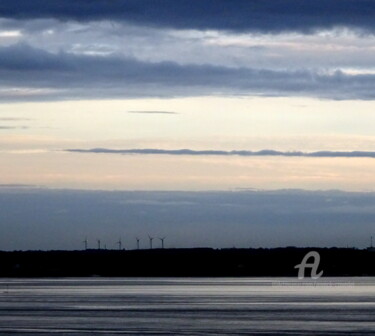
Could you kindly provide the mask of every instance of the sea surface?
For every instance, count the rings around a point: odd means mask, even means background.
[[[158,278],[64,278],[62,279],[0,279],[0,335],[193,335],[375,335],[375,278],[322,278],[318,280],[299,280],[292,278],[170,278],[166,279]]]

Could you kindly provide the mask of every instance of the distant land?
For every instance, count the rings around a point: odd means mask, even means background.
[[[323,277],[342,276],[375,276],[375,253],[374,249],[361,250],[352,248],[305,248],[287,247],[268,249],[264,248],[252,249],[222,249],[202,248],[178,249],[126,250],[94,250],[72,251],[26,251],[0,252],[0,277],[88,277],[92,276],[115,277],[243,277],[278,277],[282,276],[297,277],[296,265],[300,264],[304,256],[311,251],[317,251],[321,257],[319,271],[323,270]],[[306,276],[310,274],[308,268]]]

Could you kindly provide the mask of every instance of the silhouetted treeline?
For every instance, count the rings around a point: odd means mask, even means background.
[[[32,251],[0,252],[0,277],[73,277],[102,276],[131,277],[138,276],[147,277],[156,276],[160,277],[169,276],[187,276],[191,277],[202,276],[212,277],[225,276],[297,276],[297,271],[294,267],[301,262],[306,253],[313,250],[319,252],[321,259],[318,271],[323,270],[323,276],[375,276],[375,253],[368,250],[333,248],[286,248],[264,249],[219,249],[202,248],[198,249],[165,249],[117,251],[113,250],[59,251]],[[310,270],[306,270],[307,277]]]

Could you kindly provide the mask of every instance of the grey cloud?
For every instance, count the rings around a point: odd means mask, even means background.
[[[339,71],[331,73],[321,73],[307,70],[281,71],[244,68],[232,68],[208,65],[181,65],[171,62],[150,63],[114,55],[100,56],[77,55],[63,52],[56,54],[20,44],[7,47],[0,47],[0,93],[2,100],[40,100],[117,98],[136,97],[159,97],[192,96],[218,94],[227,95],[301,96],[310,96],[334,99],[375,99],[375,75],[349,75]],[[14,88],[20,88],[16,95],[12,94]]]
[[[61,50],[78,54],[97,55],[108,55],[115,53],[132,57],[149,62],[160,62],[168,60],[172,60],[179,64],[200,64],[204,63],[221,66],[242,67],[273,69],[308,68],[337,69],[341,68],[370,69],[374,67],[375,52],[371,47],[375,37],[356,33],[352,34],[344,30],[336,30],[324,35],[316,34],[310,36],[283,34],[279,36],[263,36],[260,40],[257,34],[233,34],[224,32],[218,33],[199,31],[176,32],[170,30],[149,28],[141,26],[112,24],[111,22],[86,22],[82,23],[70,22],[61,22],[54,20],[19,20],[0,19],[0,30],[7,30],[20,31],[22,35],[11,40],[7,39],[6,45],[21,41],[26,42],[35,48],[39,48],[57,53]],[[254,42],[260,45],[253,46]],[[299,48],[294,47],[297,43]],[[250,42],[250,47],[246,42]],[[244,46],[241,42],[245,41]]]
[[[119,154],[125,155],[128,154],[155,155],[174,155],[179,156],[183,155],[202,156],[242,156],[246,157],[263,156],[273,156],[296,157],[336,158],[340,157],[345,158],[375,158],[375,152],[363,151],[328,151],[306,152],[294,151],[286,152],[271,150],[252,151],[240,150],[227,151],[217,150],[198,150],[184,149],[174,150],[152,149],[125,149],[121,150],[100,148],[95,148],[93,149],[66,149],[65,151],[78,153]]]
[[[158,0],[120,0],[114,1],[96,0],[92,1],[80,0],[51,1],[47,0],[3,0],[0,5],[0,17],[21,19],[48,18],[55,18],[61,20],[88,21],[93,20],[104,20],[135,23],[141,25],[182,29],[198,29],[203,30],[210,29],[244,31],[256,31],[276,33],[280,31],[296,31],[309,32],[320,29],[327,29],[338,26],[345,26],[374,31],[375,24],[373,18],[375,14],[375,3],[371,0],[318,0],[314,1],[288,0],[229,0]]]

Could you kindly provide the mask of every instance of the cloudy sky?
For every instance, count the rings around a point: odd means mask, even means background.
[[[82,0],[1,0],[0,8],[0,182],[7,191],[22,187],[51,189],[166,191],[231,191],[246,189],[276,190],[280,189],[329,190],[334,189],[366,195],[375,190],[375,111],[375,3],[371,0],[329,0],[321,1],[285,0],[157,0],[86,1]]]

